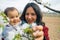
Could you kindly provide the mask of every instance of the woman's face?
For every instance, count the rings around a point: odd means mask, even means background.
[[[25,16],[26,21],[30,24],[36,21],[37,17],[37,16],[33,8],[32,7],[28,7],[30,8],[27,8]]]

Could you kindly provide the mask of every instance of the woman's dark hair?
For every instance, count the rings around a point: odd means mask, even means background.
[[[18,11],[15,7],[7,7],[4,12],[7,17],[9,15],[7,15],[9,11],[17,10]]]
[[[28,3],[25,7],[21,16],[20,19],[26,22],[27,22],[25,18],[26,10],[30,7],[32,7],[34,10],[37,16],[36,23],[38,25],[42,25],[42,14],[40,9],[38,5],[34,3]]]

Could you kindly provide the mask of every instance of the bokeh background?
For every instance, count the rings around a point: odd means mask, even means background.
[[[49,34],[50,40],[60,40],[60,13],[55,12],[50,10],[46,8],[42,5],[36,4],[38,5],[39,5],[39,6],[41,9],[43,16],[43,20],[48,28],[49,28]],[[4,14],[4,10],[8,7],[13,7],[17,8],[20,13],[21,16],[22,13],[24,8],[27,3],[32,2],[37,3],[35,1],[31,0],[0,0],[0,27],[6,24],[8,21],[5,15]],[[60,0],[38,0],[45,5],[47,5],[47,6],[56,10],[59,10],[60,12]]]

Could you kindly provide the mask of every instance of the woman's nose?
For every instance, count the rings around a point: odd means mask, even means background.
[[[31,19],[31,15],[29,15],[28,18]]]

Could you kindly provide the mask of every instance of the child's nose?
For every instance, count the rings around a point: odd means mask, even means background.
[[[13,19],[18,19],[16,17]]]
[[[15,22],[17,19],[18,18],[14,18]]]

